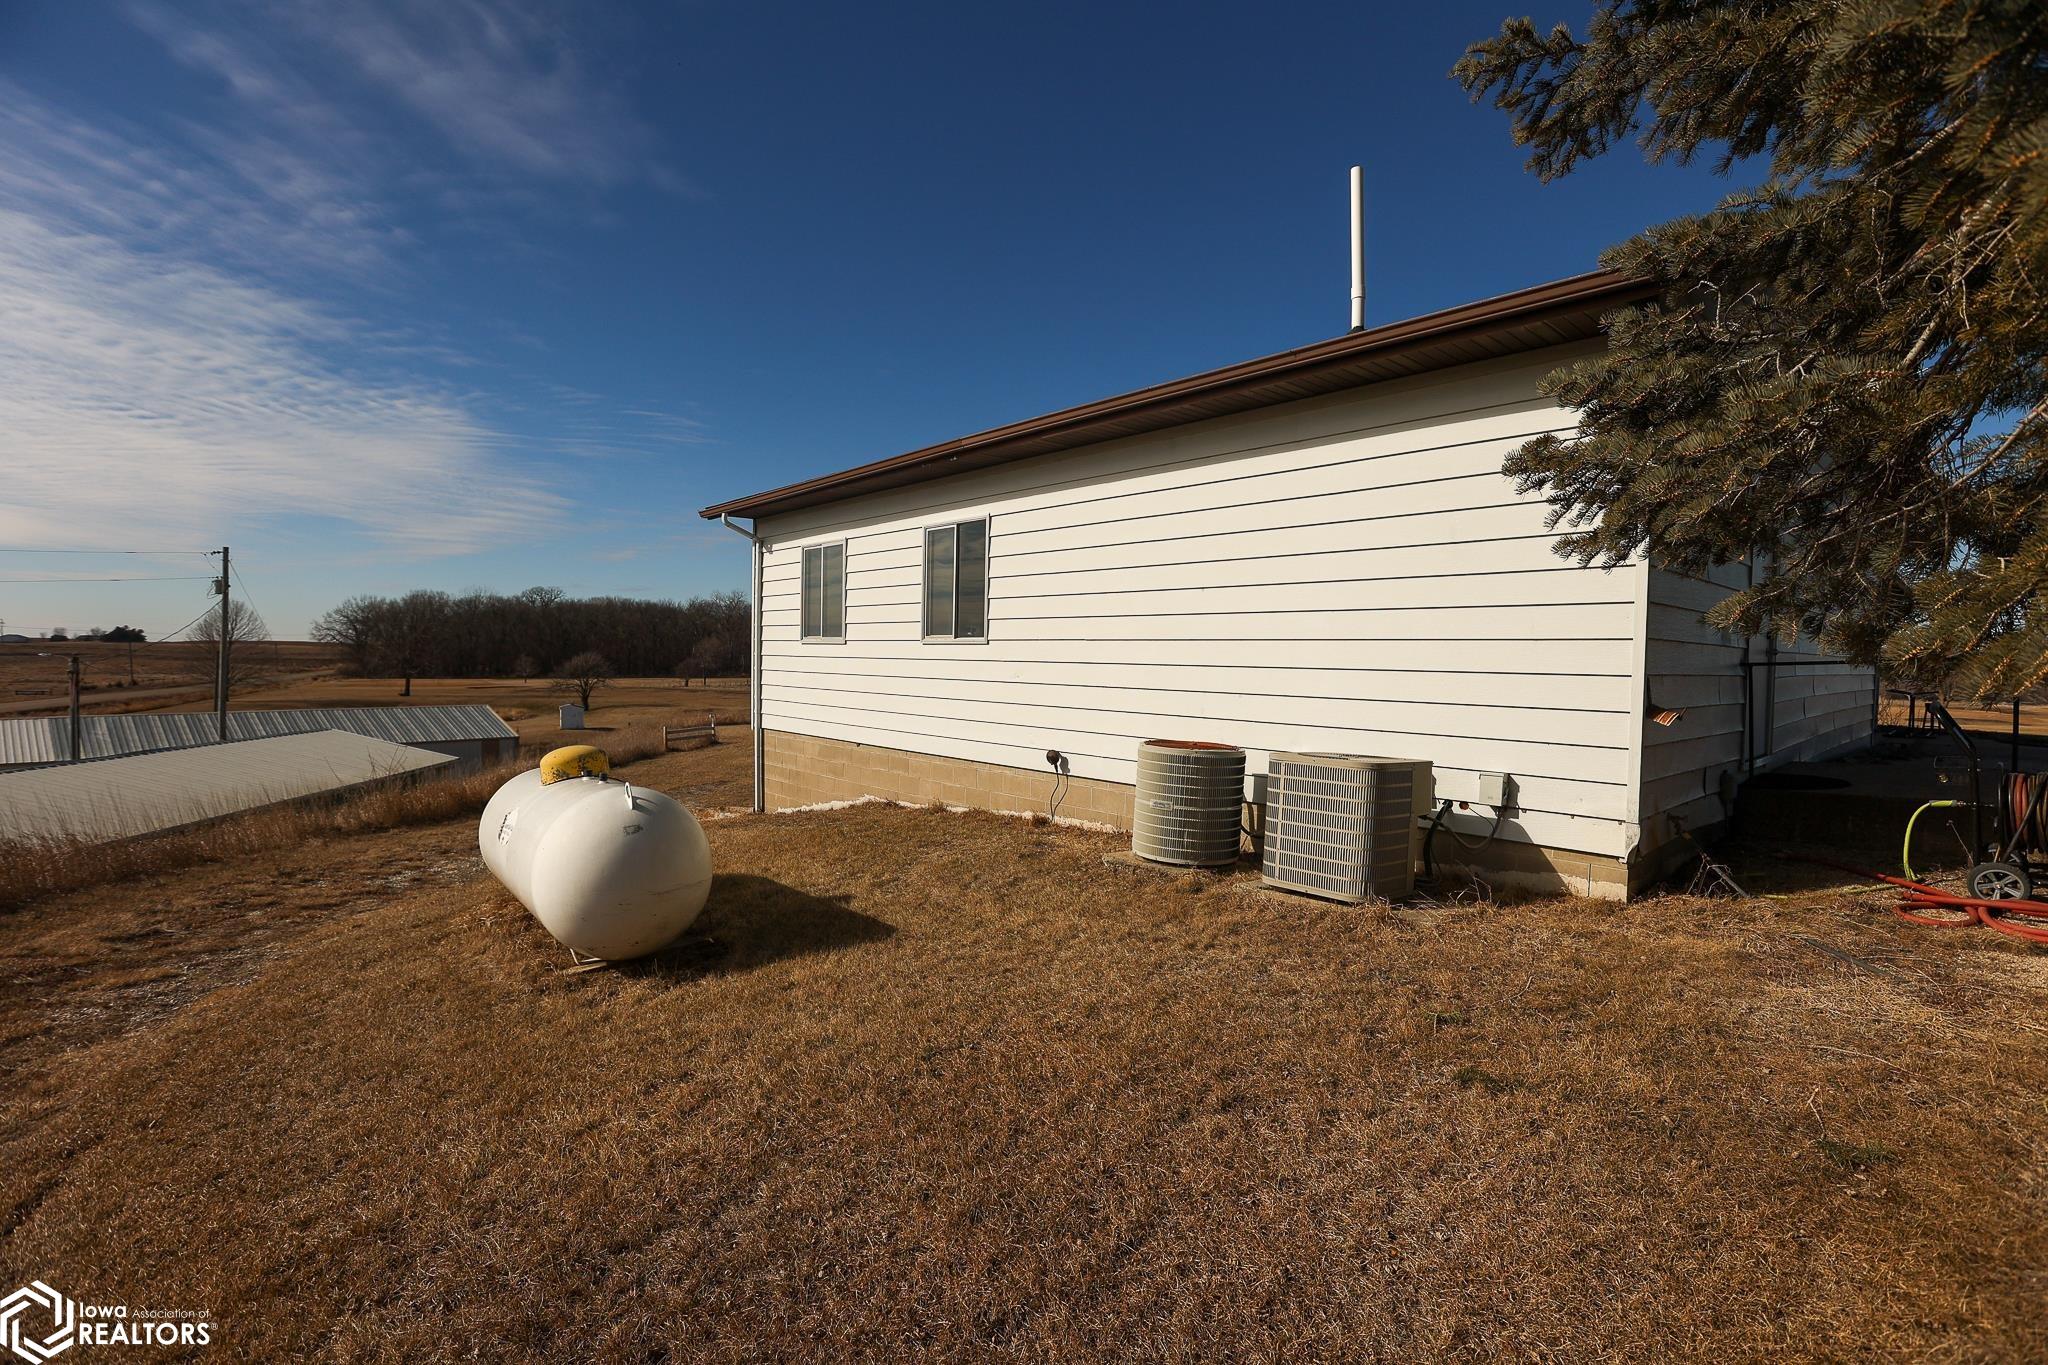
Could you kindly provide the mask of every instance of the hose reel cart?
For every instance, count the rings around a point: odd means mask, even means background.
[[[1921,814],[1930,809],[1970,807],[1972,827],[1967,889],[1971,896],[1989,900],[2031,900],[2036,885],[2048,882],[2048,773],[2030,773],[2020,770],[2019,702],[2014,701],[2010,767],[1997,777],[1991,801],[1985,800],[1982,764],[1976,742],[1941,702],[1929,699],[1924,713],[1963,749],[1968,761],[1970,800],[1936,800],[1920,806],[1907,821],[1902,859],[1908,879],[1915,877],[1910,864],[1912,830]],[[1988,808],[1993,817],[1991,839],[1985,839],[1984,817]]]

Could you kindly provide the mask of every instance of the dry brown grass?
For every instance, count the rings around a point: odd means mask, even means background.
[[[209,1310],[229,1357],[574,1359],[1015,1354],[1036,1357],[2042,1358],[2048,1186],[2039,1137],[2048,1078],[2048,957],[1976,935],[1916,931],[1837,891],[1776,901],[1352,911],[1258,892],[1245,880],[1106,869],[1114,839],[996,817],[877,807],[709,822],[720,873],[706,917],[678,948],[627,970],[568,975],[564,955],[475,864],[469,829],[441,826],[308,846],[43,903],[1,922],[0,1284],[35,1276],[101,1297]],[[732,745],[649,761],[661,784],[702,805],[740,799],[745,751]]]
[[[325,834],[354,834],[442,822],[481,810],[491,794],[516,768],[507,767],[374,789],[330,802],[294,802],[237,815],[181,831],[107,844],[74,838],[0,840],[0,910],[23,905],[47,896],[265,852]]]
[[[240,978],[249,963],[342,914],[367,910],[416,885],[471,881],[480,874],[475,822],[466,816],[446,823],[344,833],[325,820],[278,840],[181,867],[166,866],[33,901],[0,921],[0,1076],[17,1070],[32,1055],[56,1057],[91,1039],[130,1029],[155,1017],[167,1000],[182,1003]],[[706,810],[744,804],[751,790],[746,748],[728,746],[706,754],[675,754],[647,761],[633,771],[635,782],[662,787]],[[9,1227],[0,1202],[0,1246]]]
[[[657,723],[628,725],[596,731],[549,731],[537,738],[523,739],[519,747],[521,763],[528,765],[552,749],[566,745],[591,744],[601,748],[616,767],[653,757],[666,751],[662,726]],[[734,732],[745,740],[744,730]]]

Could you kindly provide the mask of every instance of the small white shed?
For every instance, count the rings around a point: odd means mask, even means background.
[[[1744,580],[1741,566],[1698,580],[1642,563],[1583,569],[1554,555],[1541,497],[1519,494],[1500,469],[1505,456],[1535,434],[1571,430],[1574,419],[1537,391],[1549,370],[1602,346],[1601,317],[1649,294],[1643,283],[1601,272],[1382,327],[1033,419],[704,509],[704,517],[752,518],[755,538],[757,801],[768,809],[865,796],[1042,811],[1055,792],[1049,749],[1071,774],[1058,813],[1128,827],[1136,745],[1146,737],[1223,741],[1250,750],[1248,799],[1257,800],[1269,752],[1328,751],[1429,759],[1442,797],[1475,796],[1486,773],[1511,778],[1506,809],[1453,810],[1439,851],[1505,882],[1619,898],[1663,870],[1683,840],[1725,819],[1727,792],[1750,771],[1863,743],[1875,724],[1875,678],[1804,647],[1783,651],[1707,628],[1700,613]]]

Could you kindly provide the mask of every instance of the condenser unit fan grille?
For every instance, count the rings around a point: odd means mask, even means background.
[[[1266,822],[1262,872],[1267,884],[1351,902],[1374,896],[1395,898],[1412,892],[1419,812],[1429,803],[1430,764],[1422,761],[1336,756],[1274,754],[1269,766]]]
[[[1242,748],[1213,742],[1149,740],[1139,746],[1132,832],[1133,853],[1152,861],[1189,866],[1222,866],[1236,862],[1240,851],[1245,758]]]

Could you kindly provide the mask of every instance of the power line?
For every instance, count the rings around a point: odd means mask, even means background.
[[[92,583],[109,582],[181,582],[194,581],[217,582],[217,575],[173,575],[169,576],[128,576],[20,579],[0,578],[0,584]],[[93,554],[164,555],[191,554],[212,557],[220,551],[58,548],[0,547],[0,553],[61,554]],[[206,608],[176,629],[141,642],[145,645],[171,642],[219,609],[211,601]],[[257,611],[239,568],[231,567],[230,571],[252,611]]]
[[[166,633],[152,634],[150,638],[130,643],[144,646],[172,642],[182,633],[216,611],[215,605],[209,605],[197,615],[176,629]],[[115,641],[95,640],[85,634],[63,640],[38,639],[29,642],[37,644],[64,644],[77,643],[86,644],[111,643],[118,644],[123,642]]]
[[[147,642],[152,644],[169,642],[214,612],[216,608],[210,603],[206,608],[188,622],[168,634],[159,635],[156,639]]]
[[[231,567],[231,572],[235,585],[241,590],[243,597],[251,612],[261,620],[262,614],[253,601],[253,596],[248,590],[243,576],[240,571],[239,567]]]
[[[0,553],[47,554],[141,555],[146,556],[191,555],[213,555],[216,551],[198,551],[187,549],[164,549],[158,550],[99,548],[53,548],[0,546]]]
[[[50,578],[0,578],[0,584],[54,584],[77,583],[128,582],[207,581],[211,575],[187,575],[179,576],[68,577]]]

